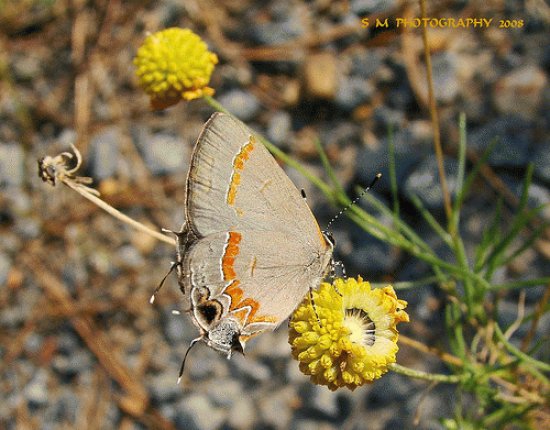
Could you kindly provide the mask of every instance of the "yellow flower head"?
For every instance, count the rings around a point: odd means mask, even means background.
[[[318,290],[313,292],[314,309],[308,296],[293,313],[290,323],[289,340],[294,358],[298,360],[300,369],[305,375],[311,375],[312,382],[319,385],[327,385],[330,391],[345,386],[352,390],[361,385],[371,382],[386,373],[390,364],[396,362],[398,332],[395,325],[399,322],[409,321],[409,316],[404,310],[408,302],[398,299],[392,286],[379,289],[372,289],[369,283],[360,277],[356,279],[337,279],[331,284],[323,282]]]
[[[148,35],[134,59],[134,64],[137,68],[136,73],[140,85],[151,98],[151,104],[158,109],[170,106],[182,99],[190,100],[215,93],[213,89],[207,86],[215,65],[218,61],[216,54],[210,52],[200,37],[188,29],[170,28]]]

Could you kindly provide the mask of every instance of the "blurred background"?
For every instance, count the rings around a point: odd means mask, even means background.
[[[285,326],[250,341],[246,357],[235,355],[230,361],[202,344],[191,352],[181,386],[175,384],[181,360],[197,329],[184,317],[170,314],[183,300],[172,275],[152,306],[147,301],[174,259],[174,249],[120,223],[63,185],[54,188],[38,179],[36,159],[68,150],[73,142],[84,156],[80,175],[91,176],[106,202],[153,228],[178,229],[183,222],[184,187],[191,149],[212,109],[202,101],[183,102],[162,112],[151,112],[147,96],[137,86],[132,59],[147,33],[175,26],[193,29],[220,58],[210,84],[216,91],[215,97],[230,111],[320,176],[325,176],[313,141],[320,139],[339,178],[352,196],[379,171],[385,175],[372,193],[388,202],[388,128],[393,127],[401,213],[417,232],[445,258],[448,251],[418,215],[407,197],[416,193],[439,220],[444,218],[429,116],[421,28],[395,28],[395,18],[421,16],[417,2],[365,0],[337,1],[92,1],[3,0],[0,9],[0,429],[94,429],[345,429],[442,428],[438,419],[452,415],[459,394],[452,385],[430,385],[391,373],[369,386],[335,392],[311,384],[291,358]],[[450,190],[457,168],[458,114],[467,113],[468,159],[473,162],[496,135],[501,140],[465,206],[461,227],[469,251],[490,221],[498,196],[504,196],[506,218],[514,209],[528,162],[535,162],[535,179],[529,195],[533,205],[550,201],[550,91],[548,85],[550,8],[544,0],[428,1],[428,17],[494,19],[488,28],[430,28],[429,41]],[[373,282],[412,281],[431,274],[427,265],[373,238],[343,217],[335,224],[336,258],[343,261],[350,276],[360,275]],[[409,301],[410,323],[399,326],[401,332],[424,343],[445,348],[442,318],[442,293],[431,284],[398,295]],[[547,231],[527,253],[497,275],[503,280],[548,276],[550,237]],[[316,189],[295,171],[286,169],[296,186],[305,190],[322,229],[337,212]],[[402,345],[397,362],[422,370],[446,372],[441,360]],[[503,303],[506,325],[517,317],[517,295],[512,294]],[[526,305],[532,309],[545,291],[542,285],[527,290]],[[389,28],[361,27],[362,18],[389,20]],[[547,318],[538,324],[541,336],[550,330]],[[509,21],[509,28],[499,28],[499,20]]]

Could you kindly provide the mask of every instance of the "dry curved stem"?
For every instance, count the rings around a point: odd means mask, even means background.
[[[445,174],[439,122],[439,115],[436,102],[433,84],[432,69],[427,32],[427,28],[423,25],[422,31],[428,87],[429,108],[432,122],[434,138],[434,145],[438,166],[439,175],[445,210],[448,222],[452,218],[451,200]],[[420,0],[420,5],[422,18],[426,18],[426,4],[425,0]],[[449,232],[454,236],[455,232]]]
[[[59,182],[61,182],[104,210],[111,215],[134,228],[170,245],[175,245],[175,240],[161,233],[151,229],[122,213],[99,198],[100,194],[97,190],[88,186],[92,182],[92,178],[76,176],[76,173],[82,163],[82,158],[80,152],[72,143],[71,145],[74,155],[69,152],[63,152],[55,157],[46,156],[38,160],[38,173],[42,180],[54,186]],[[76,157],[76,165],[71,168],[67,164]]]

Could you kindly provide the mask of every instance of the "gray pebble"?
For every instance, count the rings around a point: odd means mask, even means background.
[[[259,22],[254,22],[250,29],[253,40],[254,38],[259,44],[274,45],[295,39],[304,33],[303,17],[298,13],[294,13],[297,9],[290,7],[290,4],[283,2],[279,3],[275,2],[270,6],[271,18],[269,21]]]
[[[189,342],[196,334],[196,328],[190,324],[185,315],[176,315],[172,314],[172,308],[165,310],[162,314],[162,330],[169,343],[173,344],[177,344]]]
[[[143,127],[137,127],[133,129],[132,135],[150,171],[155,175],[162,175],[174,173],[184,173],[185,162],[190,156],[190,146],[185,144],[180,137],[167,133],[159,133],[151,134]]]
[[[211,382],[208,386],[206,391],[210,400],[216,405],[227,409],[232,408],[235,401],[244,396],[241,384],[238,379],[222,378]]]
[[[167,370],[160,374],[149,377],[147,382],[148,390],[150,393],[152,398],[159,403],[171,402],[179,398],[182,392],[182,386],[177,384],[177,372],[167,368]]]
[[[262,396],[258,399],[261,422],[276,429],[287,429],[291,421],[293,413],[291,406],[293,400],[296,396],[295,387],[285,387],[275,391],[271,391],[268,396]]]
[[[219,98],[219,102],[234,115],[244,122],[252,120],[258,114],[260,107],[260,101],[252,94],[239,89],[235,89],[224,93]]]
[[[117,174],[120,155],[119,147],[120,133],[118,127],[110,127],[102,130],[91,137],[90,144],[89,160],[90,160],[91,175],[99,180],[113,177]]]
[[[414,170],[406,180],[404,186],[404,196],[417,195],[428,209],[437,209],[443,207],[443,199],[439,177],[436,157],[433,155],[427,158],[419,165]],[[445,159],[444,164],[448,189],[453,197],[456,192],[456,176],[458,169],[458,163],[452,159]]]
[[[534,164],[535,168],[535,175],[544,181],[550,184],[550,139],[547,139],[545,142],[540,144],[535,147],[532,155],[531,160]]]
[[[412,380],[406,377],[389,372],[382,378],[375,381],[371,386],[367,396],[366,407],[369,408],[376,408],[397,402],[399,403],[407,400],[412,393],[416,390],[415,386],[416,382],[411,382]]]
[[[358,76],[365,79],[368,79],[372,77],[380,66],[382,62],[381,55],[376,51],[363,49],[353,54],[350,72],[351,75]]]
[[[245,394],[236,398],[232,406],[229,410],[228,417],[228,423],[232,428],[246,430],[252,428],[254,424],[256,416],[256,409],[250,394]]]
[[[49,400],[49,395],[47,385],[47,381],[48,379],[46,371],[43,369],[39,369],[35,374],[31,380],[27,385],[24,390],[25,397],[29,403],[29,407],[41,407],[47,405]]]
[[[468,141],[469,146],[482,153],[495,138],[498,142],[488,160],[489,164],[498,167],[516,167],[523,166],[527,163],[529,156],[530,144],[532,140],[532,129],[530,123],[516,116],[506,116],[491,121],[485,125],[471,132]]]
[[[270,380],[272,377],[271,369],[267,366],[256,360],[241,356],[234,356],[230,361],[231,368],[234,368],[236,374],[241,378],[247,378],[253,382],[258,383],[264,382]]]
[[[55,356],[52,363],[52,367],[61,375],[68,378],[71,378],[81,373],[84,373],[91,365],[91,359],[88,353],[81,349],[72,352],[70,355],[61,355],[59,354]]]
[[[267,126],[267,132],[266,132],[268,139],[278,146],[288,144],[291,135],[292,129],[292,119],[289,113],[285,111],[278,111],[272,115]]]
[[[226,417],[225,411],[221,408],[215,407],[210,401],[206,395],[202,394],[192,394],[179,402],[178,409],[175,421],[176,427],[188,430],[212,430],[220,428]]]
[[[379,172],[383,175],[376,184],[375,188],[371,192],[379,193],[390,190],[389,159],[389,143],[387,139],[383,138],[375,145],[362,147],[357,155],[355,171],[360,183],[366,186],[373,180],[375,174]],[[396,177],[398,188],[402,188],[405,180],[407,176],[415,165],[427,154],[431,153],[431,148],[423,142],[414,142],[411,133],[405,129],[404,130],[396,131],[394,135],[395,161]]]
[[[548,82],[545,72],[535,65],[526,65],[520,68],[516,68],[497,82],[494,88],[493,100],[498,111],[504,114],[516,114],[526,119],[530,119],[536,114],[541,104],[543,97],[543,91]]]
[[[0,187],[11,186],[21,186],[24,181],[25,172],[24,159],[25,155],[22,146],[14,143],[0,143]]]
[[[449,103],[453,101],[459,93],[460,88],[457,76],[456,63],[461,60],[454,54],[447,52],[443,52],[432,57],[432,61],[434,90],[437,100],[443,103]]]
[[[352,0],[350,3],[350,7],[352,12],[358,15],[364,15],[382,11],[390,9],[394,7],[396,2],[395,0]]]
[[[134,246],[130,245],[122,245],[116,252],[117,257],[120,258],[121,265],[130,268],[138,269],[143,267],[146,265],[145,261],[143,257],[140,253]]]
[[[305,396],[306,406],[310,409],[314,417],[325,420],[328,419],[336,419],[340,416],[339,397],[339,393],[330,391],[326,387],[311,384],[310,392]]]
[[[337,106],[344,110],[350,111],[352,110],[361,104],[369,100],[374,92],[374,87],[370,82],[360,77],[351,76],[353,77],[341,77],[335,99]]]
[[[0,251],[0,285],[5,285],[6,282],[10,271],[12,266],[12,261],[7,254],[3,253],[5,252]],[[7,310],[8,309],[4,309],[3,312]]]

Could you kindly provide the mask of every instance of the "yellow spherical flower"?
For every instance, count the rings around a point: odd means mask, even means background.
[[[298,360],[300,369],[304,374],[311,375],[311,379],[315,384],[328,386],[331,391],[344,386],[352,390],[381,376],[388,371],[388,365],[396,361],[398,332],[396,328],[396,323],[409,321],[409,316],[404,310],[408,303],[398,299],[392,286],[378,289],[372,289],[369,283],[359,277],[355,279],[336,279],[333,284],[323,283],[317,291],[312,291],[315,309],[307,296],[293,314],[290,323],[289,340],[294,358]]]
[[[218,61],[216,54],[210,52],[200,37],[188,29],[170,28],[149,35],[139,49],[133,63],[137,68],[136,73],[140,85],[151,98],[151,102],[154,108],[164,108],[176,103],[181,99],[190,100],[215,93],[213,89],[207,86],[215,65]]]

